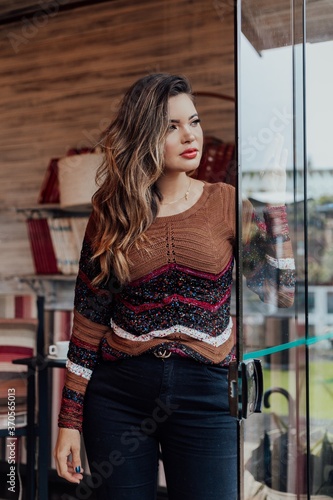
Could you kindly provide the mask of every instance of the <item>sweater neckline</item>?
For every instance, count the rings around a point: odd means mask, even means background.
[[[199,198],[198,199],[192,206],[185,210],[176,214],[157,217],[156,216],[155,222],[164,222],[184,219],[188,217],[197,211],[205,202],[208,196],[208,183],[204,182],[203,190]]]

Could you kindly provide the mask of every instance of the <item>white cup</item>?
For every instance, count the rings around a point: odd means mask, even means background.
[[[69,345],[69,341],[59,341],[54,344],[55,345],[50,345],[49,348],[49,353],[50,355],[58,358],[63,359],[67,358],[67,356]]]

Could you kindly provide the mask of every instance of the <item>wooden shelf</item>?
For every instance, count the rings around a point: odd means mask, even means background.
[[[74,208],[63,207],[59,204],[37,204],[33,205],[24,207],[16,207],[13,209],[17,213],[24,214],[25,218],[30,218],[38,216],[40,217],[43,214],[47,214],[52,213],[53,216],[68,217],[76,217],[89,216],[92,210],[92,205],[78,206]]]
[[[66,275],[58,274],[46,275],[33,274],[29,275],[17,276],[16,280],[29,286],[29,287],[37,296],[45,298],[44,310],[72,310],[74,301],[74,292],[76,277],[76,275]]]
[[[21,281],[27,282],[34,281],[65,281],[70,282],[75,281],[76,277],[76,274],[67,275],[58,273],[60,274],[38,274],[22,275],[17,278]]]

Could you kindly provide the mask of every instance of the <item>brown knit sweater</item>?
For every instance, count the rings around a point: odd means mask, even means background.
[[[235,189],[225,183],[205,184],[203,193],[195,205],[180,214],[157,218],[147,231],[149,242],[143,250],[132,249],[130,256],[131,282],[120,288],[112,279],[97,288],[91,284],[99,269],[92,261],[91,235],[94,230],[92,217],[88,225],[81,256],[79,273],[76,284],[74,322],[67,365],[67,374],[59,420],[59,426],[81,429],[82,421],[82,408],[85,390],[94,368],[101,358],[110,361],[154,351],[159,347],[168,348],[182,356],[189,356],[202,363],[228,364],[233,357],[234,340],[230,312],[230,299],[236,237],[235,208]],[[263,301],[271,300],[279,307],[288,307],[293,303],[294,281],[294,264],[291,244],[289,238],[285,207],[275,207],[265,210],[264,221],[259,220],[250,203],[246,200],[243,207],[243,268],[248,284]]]

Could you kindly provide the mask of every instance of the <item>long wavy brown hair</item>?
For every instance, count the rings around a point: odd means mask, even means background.
[[[117,114],[103,135],[101,143],[105,157],[105,161],[98,170],[96,179],[99,187],[92,199],[96,231],[93,238],[94,259],[99,259],[101,271],[95,279],[94,285],[108,280],[111,275],[115,276],[122,285],[130,280],[129,263],[129,252],[133,245],[142,246],[146,240],[145,233],[156,217],[159,203],[162,197],[156,186],[156,182],[163,172],[164,164],[164,144],[168,128],[168,98],[184,93],[192,96],[191,87],[187,79],[182,76],[155,73],[145,76],[132,85],[123,97]]]

